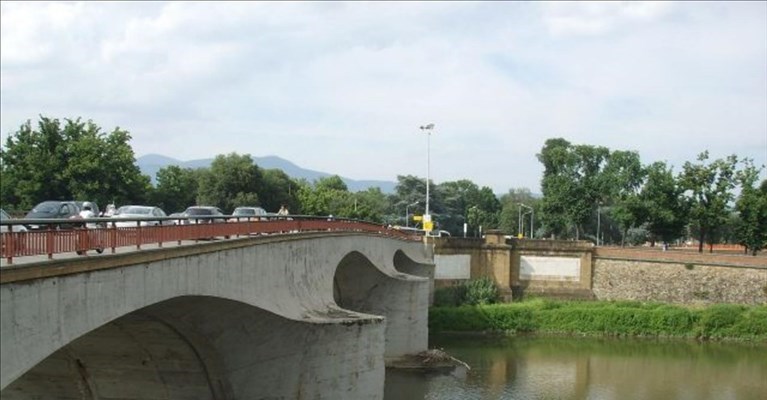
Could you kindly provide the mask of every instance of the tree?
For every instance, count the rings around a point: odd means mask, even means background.
[[[684,190],[674,176],[671,168],[667,166],[665,162],[656,162],[646,168],[647,176],[639,195],[643,208],[646,214],[645,218],[652,245],[658,240],[665,242],[670,242],[682,236],[688,221],[688,204],[684,196]]]
[[[153,203],[164,210],[168,213],[178,212],[183,210],[190,206],[195,205],[199,186],[199,182],[202,171],[189,168],[182,168],[175,165],[162,168],[156,174],[157,183],[152,195],[152,199]]]
[[[579,239],[585,223],[590,219],[600,200],[604,197],[605,181],[602,173],[610,154],[608,148],[585,145],[572,145],[563,138],[547,139],[541,152],[537,156],[539,160],[544,166],[544,174],[541,184],[544,197],[542,201],[543,221],[551,232],[562,234],[569,227],[575,228],[575,238]]]
[[[262,189],[259,195],[261,206],[267,210],[278,210],[282,204],[287,206],[290,211],[295,214],[299,214],[302,212],[299,206],[298,197],[298,193],[299,183],[292,179],[284,172],[278,169],[268,169],[262,171]]]
[[[27,209],[44,200],[55,199],[76,199],[94,201],[101,204],[112,203],[143,202],[151,187],[149,177],[142,175],[136,163],[133,151],[129,144],[131,135],[118,127],[108,134],[101,132],[101,128],[90,120],[84,122],[80,119],[65,119],[63,126],[60,120],[41,116],[35,131],[30,120],[20,126],[19,130],[7,138],[4,151],[0,151],[0,170],[2,174],[2,202],[18,208]]]
[[[612,151],[610,155],[601,177],[601,191],[603,195],[598,201],[598,209],[604,204],[612,205],[609,208],[611,217],[619,226],[621,230],[621,245],[624,246],[629,229],[639,226],[644,220],[646,216],[645,210],[639,197],[638,190],[645,176],[645,171],[642,167],[638,153],[630,151]],[[602,227],[598,227],[599,232]]]
[[[754,186],[758,180],[759,174],[763,167],[757,169],[754,165],[752,160],[746,158],[744,168],[738,172],[736,176],[741,188],[741,193],[736,203],[736,209],[740,215],[735,232],[738,242],[754,255],[759,251],[767,246],[767,180],[763,180],[759,187]]]
[[[303,185],[299,190],[298,196],[303,212],[308,215],[351,217],[349,204],[353,204],[353,200],[351,200],[351,195],[342,179],[339,176],[335,175],[330,177],[321,178],[312,185]]]
[[[712,232],[717,226],[725,221],[728,215],[727,208],[733,197],[731,190],[735,187],[735,169],[737,162],[737,157],[732,155],[724,159],[718,159],[706,165],[706,161],[710,158],[707,150],[697,157],[698,164],[686,162],[679,178],[690,205],[690,218],[697,226],[699,234],[699,252],[701,252],[705,239],[709,238],[709,244],[712,244]],[[709,251],[713,251],[712,246]]]
[[[249,154],[241,155],[230,153],[229,155],[217,155],[208,170],[203,170],[201,174],[197,200],[198,204],[218,206],[225,212],[229,213],[239,206],[260,206],[258,195],[261,188],[261,170],[254,163]]]
[[[520,203],[533,208],[536,216],[540,215],[539,211],[540,207],[540,199],[533,196],[529,189],[525,188],[510,189],[508,193],[502,195],[500,199],[501,209],[499,216],[499,221],[498,226],[505,234],[518,234],[519,226],[519,214]]]

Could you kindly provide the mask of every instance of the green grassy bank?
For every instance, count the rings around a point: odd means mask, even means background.
[[[767,342],[767,306],[748,306],[723,304],[692,308],[667,304],[624,301],[616,302],[590,301],[560,301],[536,299],[522,302],[505,304],[467,305],[455,307],[432,307],[429,314],[429,327],[431,332],[488,332],[512,334],[522,333],[583,335],[596,336],[683,338],[692,338],[710,340],[730,340]]]

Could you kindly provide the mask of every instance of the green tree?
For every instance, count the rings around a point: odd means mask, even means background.
[[[298,196],[298,189],[300,185],[298,182],[292,179],[284,172],[278,169],[267,169],[262,171],[262,189],[258,196],[260,200],[261,206],[267,210],[275,211],[279,209],[281,205],[285,205],[293,214],[299,214],[302,212],[299,205]]]
[[[712,231],[719,225],[726,222],[728,214],[728,204],[733,198],[732,190],[735,186],[735,178],[737,157],[732,155],[724,159],[718,159],[708,164],[709,154],[706,150],[697,157],[697,165],[687,161],[679,178],[682,186],[686,191],[686,196],[690,205],[690,217],[692,222],[697,225],[699,241],[699,252],[702,252],[703,244],[707,238],[712,245],[713,236]]]
[[[261,189],[261,170],[253,161],[249,154],[241,155],[230,153],[229,155],[217,155],[208,170],[204,170],[201,174],[197,200],[198,204],[217,206],[227,213],[232,212],[237,206],[260,206],[258,195]],[[249,203],[241,203],[245,201]]]
[[[738,242],[746,247],[747,251],[750,251],[752,255],[756,255],[758,251],[767,247],[767,180],[763,180],[759,187],[755,186],[762,168],[756,168],[751,159],[746,159],[744,168],[737,173],[737,180],[741,188],[741,192],[736,204],[736,209],[739,214],[739,218],[735,232]]]
[[[411,175],[400,176],[397,176],[397,184],[395,187],[395,192],[389,196],[389,206],[387,212],[388,216],[387,220],[391,223],[413,226],[412,220],[407,222],[403,219],[406,211],[411,215],[422,215],[425,210],[426,181],[418,177]],[[430,213],[434,208],[433,201],[435,193],[432,192],[430,202]],[[430,185],[430,191],[435,187]]]
[[[312,185],[303,185],[299,190],[298,197],[304,214],[310,215],[325,216],[332,215],[338,217],[350,217],[350,209],[349,204],[354,204],[346,185],[339,176],[335,175],[334,176],[321,178]]]
[[[602,173],[609,158],[610,153],[608,149],[603,147],[584,145],[572,145],[564,139],[557,138],[546,141],[542,150],[537,156],[539,160],[544,166],[544,173],[541,184],[543,193],[542,207],[543,221],[547,229],[556,234],[564,234],[569,227],[575,229],[575,238],[579,239],[585,225],[593,215],[599,203],[603,199],[606,182]]]
[[[652,245],[657,241],[670,242],[682,236],[688,221],[688,204],[684,196],[684,190],[673,174],[672,169],[664,162],[655,162],[646,168],[647,176],[639,196],[646,214],[646,222]]]
[[[348,217],[373,222],[383,223],[386,210],[388,206],[388,201],[386,196],[380,188],[369,188],[364,191],[360,191],[353,193],[348,197],[352,204],[347,204],[348,210],[344,211]]]
[[[199,182],[202,171],[198,169],[184,168],[174,165],[161,168],[156,175],[157,182],[152,197],[152,203],[165,210],[169,214],[182,211],[188,207],[196,204],[196,200],[199,186]]]
[[[598,209],[604,204],[609,205],[611,219],[621,228],[621,245],[624,246],[629,229],[637,227],[646,220],[646,211],[639,196],[639,189],[643,181],[646,172],[642,167],[638,153],[630,151],[612,151],[602,174],[602,183],[601,190],[603,194],[599,199]],[[600,226],[597,230],[604,233]]]
[[[83,122],[80,118],[61,121],[41,116],[35,131],[30,120],[22,124],[17,132],[7,138],[4,150],[0,153],[2,176],[2,202],[17,208],[28,209],[40,201],[52,199],[74,199],[95,201],[100,204],[138,202],[144,201],[151,188],[149,177],[142,175],[135,161],[134,153],[129,144],[131,135],[118,127],[108,134],[103,133],[100,127],[90,120]]]
[[[528,188],[515,188],[510,189],[508,193],[502,195],[500,199],[501,209],[499,216],[499,222],[498,227],[505,233],[511,235],[515,235],[519,233],[520,218],[520,203],[533,208],[536,217],[540,216],[540,198],[536,198]]]

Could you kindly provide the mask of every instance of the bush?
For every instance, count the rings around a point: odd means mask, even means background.
[[[466,303],[472,305],[476,305],[493,304],[498,302],[500,298],[500,292],[494,281],[488,277],[483,277],[475,280],[471,280],[466,283]]]

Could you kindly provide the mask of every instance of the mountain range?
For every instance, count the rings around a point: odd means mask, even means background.
[[[158,154],[148,154],[137,158],[136,162],[142,173],[150,177],[153,184],[156,183],[156,173],[162,168],[173,165],[183,168],[206,168],[211,165],[213,158],[182,161],[166,156]],[[333,176],[334,174],[302,168],[291,162],[282,158],[275,156],[267,156],[263,157],[252,157],[254,162],[259,168],[266,169],[280,169],[293,179],[305,179],[310,182],[312,182],[321,178]],[[393,193],[397,182],[390,181],[368,180],[354,180],[349,178],[341,177],[344,182],[350,191],[363,191],[369,188],[378,187],[385,193]]]

